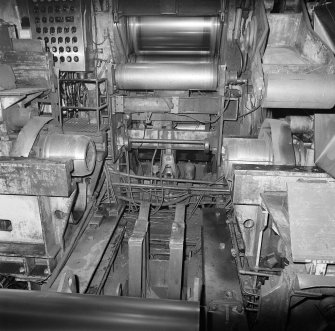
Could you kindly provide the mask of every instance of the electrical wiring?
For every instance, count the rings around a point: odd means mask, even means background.
[[[159,207],[159,208],[171,206],[181,202],[190,197],[186,196],[175,200],[167,202],[162,201],[158,202],[150,202],[152,206]],[[132,199],[125,196],[119,196],[118,198],[121,200],[127,201],[128,202],[132,202]],[[134,199],[134,203],[138,205],[138,206],[141,204],[142,200],[140,200]],[[154,215],[159,211],[155,209],[152,213],[151,215]]]
[[[199,180],[189,180],[177,178],[165,178],[162,180],[167,182],[184,183],[200,184],[205,185],[220,185],[214,182]],[[139,180],[159,180],[159,178],[158,177],[146,176],[134,175],[130,174],[129,177]],[[110,168],[110,171],[114,174],[121,176],[128,176],[126,173],[123,173],[112,168]]]
[[[203,121],[196,118],[190,115],[186,114],[181,114],[177,113],[173,115],[179,116],[186,117],[193,119],[193,120],[202,124],[214,124],[220,119],[223,114],[227,109],[229,105],[231,100],[229,98],[226,103],[221,113],[215,120],[211,121]],[[169,105],[165,99],[163,99],[167,105],[169,109],[170,111],[171,109]]]
[[[103,41],[99,42],[96,42],[92,40],[92,41],[96,46],[100,46],[104,44],[108,38],[108,36],[105,36]]]
[[[247,113],[243,114],[238,116],[238,119],[243,118],[252,113],[256,111],[260,108],[261,108],[261,104],[256,107],[252,109],[249,109],[249,108],[245,106],[246,109],[249,110]]]
[[[115,158],[113,163],[116,163],[118,161],[122,154],[125,147],[125,145],[122,145],[120,148],[118,153],[116,157]]]
[[[190,220],[193,216],[194,214],[205,194],[206,193],[202,193],[199,197],[198,200],[191,213],[186,220],[186,222]],[[214,184],[223,179],[223,176],[219,177],[213,184]]]
[[[243,69],[245,65],[244,63],[245,61],[240,45],[239,45],[237,40],[235,40],[235,44],[237,48],[239,51],[240,56],[241,60],[240,69],[238,72],[237,76],[240,77],[243,72]]]
[[[161,168],[160,174],[161,190],[161,202],[160,206],[157,206],[157,207],[154,211],[152,215],[155,215],[159,210],[162,206],[164,202],[164,190],[162,178],[162,162],[163,150],[161,150],[160,163],[160,170]],[[174,202],[177,203],[179,202]]]
[[[150,215],[155,215],[164,207],[172,207],[182,202],[188,205],[195,205],[189,217],[192,217],[197,208],[201,205],[208,205],[215,204],[217,196],[222,194],[222,190],[217,192],[207,188],[211,186],[218,185],[223,176],[220,177],[213,182],[206,182],[206,185],[198,185],[203,192],[199,193],[196,186],[192,186],[192,191],[187,187],[165,185],[162,171],[159,172],[159,177],[134,175],[130,173],[129,153],[125,150],[125,160],[126,172],[120,172],[110,165],[106,165],[104,169],[107,179],[107,192],[104,201],[108,199],[109,201],[114,200],[126,201],[128,204],[128,209],[130,213],[134,213],[138,212],[139,207],[143,201],[149,201],[154,208]],[[157,148],[153,154],[150,163],[150,168],[152,173],[153,166],[157,152]],[[115,173],[119,178],[119,183],[112,183],[110,176]],[[148,188],[145,184],[137,184],[149,179],[151,183]],[[113,186],[118,186],[118,193],[116,196]],[[161,151],[160,160],[160,168],[162,168],[162,155],[163,151]],[[203,202],[204,197],[210,198]],[[143,199],[143,194],[146,194],[146,199]],[[178,178],[173,181],[178,182]],[[202,184],[201,180],[198,184]],[[114,194],[111,197],[110,193]]]

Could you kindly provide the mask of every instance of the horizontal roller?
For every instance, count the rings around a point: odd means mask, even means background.
[[[209,56],[189,55],[138,55],[135,59],[136,64],[137,63],[209,63],[213,62],[213,58]]]
[[[326,74],[267,74],[265,78],[265,85],[266,91],[265,96],[263,99],[262,106],[268,108],[287,108],[310,109],[330,109],[334,107],[335,103],[335,80],[334,75]]]
[[[130,17],[128,20],[128,27],[129,39],[132,50],[135,54],[148,55],[160,54],[179,55],[187,54],[194,55],[214,55],[216,50],[217,34],[219,25],[217,17],[181,17],[159,16],[143,16],[141,17]]]
[[[200,312],[199,303],[195,302],[134,298],[125,297],[70,294],[51,292],[12,290],[0,289],[0,320],[1,330],[55,330],[70,331],[121,330],[154,331],[158,330],[175,331],[188,331],[199,330],[199,324]]]
[[[130,63],[117,66],[115,74],[116,85],[117,85],[119,89],[148,90],[215,90],[218,83],[218,79],[217,66],[211,63],[192,64],[168,63]]]

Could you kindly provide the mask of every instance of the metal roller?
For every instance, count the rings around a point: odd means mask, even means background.
[[[143,16],[141,17],[130,17],[128,20],[129,40],[135,54],[148,55],[160,54],[179,55],[187,54],[196,55],[215,55],[217,35],[219,24],[217,17],[178,17],[156,16]]]
[[[267,74],[265,78],[266,92],[261,106],[268,108],[287,108],[310,109],[330,109],[334,107],[335,103],[335,96],[334,92],[335,88],[335,82],[334,75],[326,74],[279,74]]]
[[[115,75],[116,83],[119,89],[152,90],[216,90],[218,79],[217,67],[213,64],[202,64],[158,63],[128,63],[130,64],[119,65],[116,69]]]
[[[136,64],[137,63],[190,63],[209,63],[213,62],[213,58],[209,56],[189,55],[138,55],[135,59]]]
[[[225,159],[228,161],[249,162],[254,163],[271,163],[273,158],[271,154],[272,154],[269,144],[265,140],[259,139],[255,139],[235,138],[228,141],[225,145]]]
[[[199,318],[200,312],[199,303],[195,302],[120,297],[70,294],[50,292],[11,290],[1,289],[0,294],[0,324],[2,330],[96,330],[125,330],[148,331],[152,330],[181,331],[192,331],[199,330]]]
[[[79,135],[51,134],[43,138],[39,143],[38,155],[40,158],[51,159],[69,159],[73,160],[74,167],[73,176],[85,176],[91,174],[94,169],[96,160],[96,149],[92,140],[85,136]]]

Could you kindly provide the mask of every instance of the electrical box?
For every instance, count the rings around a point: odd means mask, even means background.
[[[91,1],[79,0],[26,0],[29,2],[28,6],[33,39],[39,39],[44,41],[46,46],[46,50],[52,52],[55,65],[61,71],[89,71],[88,62],[88,50],[91,49],[92,38],[91,36],[92,32],[90,15],[91,9]]]

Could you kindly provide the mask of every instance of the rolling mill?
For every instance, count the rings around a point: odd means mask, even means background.
[[[329,331],[335,328],[335,56],[335,1],[283,0],[9,0],[0,2],[0,330],[228,330]]]

